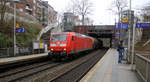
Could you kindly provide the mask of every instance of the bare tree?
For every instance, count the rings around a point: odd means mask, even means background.
[[[9,1],[5,0],[0,0],[0,26],[3,27],[4,22],[5,18],[4,20],[5,17],[5,14],[7,10],[7,8],[6,3]]]
[[[120,22],[121,12],[126,9],[128,4],[127,0],[114,0],[112,3],[111,8],[108,10],[110,10],[116,14],[118,15],[118,22]]]
[[[85,17],[90,14],[91,14],[92,10],[92,2],[89,0],[72,0],[72,4],[71,11],[75,14],[77,14],[81,16],[82,17],[81,21],[82,19],[82,25],[86,24],[85,23]]]

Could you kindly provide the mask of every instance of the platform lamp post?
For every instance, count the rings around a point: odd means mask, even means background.
[[[132,54],[130,54],[131,46],[131,27],[132,27],[131,23],[132,22],[131,19],[132,21],[131,16],[132,11],[131,13],[132,2],[133,1],[129,0],[130,1],[129,4],[129,26],[128,31],[129,35],[128,40],[128,55],[132,56],[131,57],[131,68],[133,71],[134,58],[133,47],[132,50]],[[132,42],[132,48],[134,43],[135,42]],[[134,41],[134,40],[133,39],[133,41]]]
[[[132,40],[133,38],[132,43],[132,50],[131,47],[131,34],[132,22],[131,24],[132,20],[132,16],[131,18],[132,11],[131,10],[132,5],[132,1],[130,0],[129,5],[129,19],[130,17],[129,26],[129,40],[128,38],[129,42],[129,46],[128,44],[129,48],[130,50],[131,48],[131,55],[129,51],[129,53],[131,56],[131,70],[134,70],[134,47],[133,49],[134,45],[134,31],[135,29],[133,25],[133,35]]]
[[[13,29],[14,33],[13,37],[14,35],[13,39],[14,37],[14,41],[12,42],[14,42],[13,47],[14,45],[14,57],[16,54],[16,3],[17,3],[21,0],[11,0],[14,4],[14,28]]]

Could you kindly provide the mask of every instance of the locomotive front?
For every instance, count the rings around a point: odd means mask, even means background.
[[[65,34],[52,34],[50,42],[49,51],[50,51],[48,55],[51,57],[63,57],[67,55],[67,36],[69,35]]]

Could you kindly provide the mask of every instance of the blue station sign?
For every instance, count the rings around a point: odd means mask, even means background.
[[[117,30],[124,29],[128,29],[128,23],[117,23],[116,22],[115,27]],[[136,23],[136,28],[150,28],[150,23]]]
[[[16,28],[16,33],[21,33],[25,32],[25,28]]]
[[[126,34],[118,33],[114,35],[116,36],[114,37],[124,37],[125,35]]]
[[[136,26],[136,28],[150,28],[150,23],[137,23]]]
[[[115,28],[119,30],[122,29],[128,29],[128,23],[116,23],[115,26]]]

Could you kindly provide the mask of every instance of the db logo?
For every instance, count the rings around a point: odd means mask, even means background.
[[[60,44],[60,42],[57,42],[56,45],[59,46]]]

